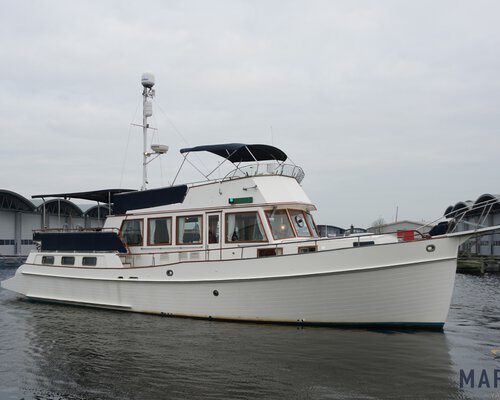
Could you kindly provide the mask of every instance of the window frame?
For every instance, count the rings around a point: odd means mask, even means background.
[[[204,214],[188,214],[190,215],[186,215],[176,216],[176,245],[182,246],[197,245],[201,245],[205,242],[203,240],[204,238],[204,233],[203,235],[204,228],[204,224],[203,222],[204,218]],[[179,240],[179,236],[180,232],[179,227],[179,220],[182,218],[192,218],[195,217],[199,217],[200,224],[199,228],[200,232],[200,240],[196,242],[182,243]]]
[[[255,243],[267,243],[269,242],[266,231],[265,226],[263,223],[259,210],[255,211],[250,211],[224,212],[224,243],[227,244]],[[235,214],[257,214],[258,219],[260,224],[261,232],[263,236],[263,240],[254,240],[244,241],[240,240],[236,241],[228,241],[227,233],[228,231],[228,216]]]
[[[147,245],[150,246],[159,246],[172,245],[173,243],[173,238],[174,234],[173,229],[172,216],[167,216],[169,217],[164,217],[148,218],[147,221],[147,234],[148,232],[147,241]],[[169,242],[154,243],[151,243],[151,223],[152,221],[161,220],[161,219],[170,220],[170,231],[171,229],[170,235]]]
[[[266,210],[264,211],[268,224],[269,227],[274,240],[284,240],[288,239],[297,238],[296,233],[294,229],[292,221],[291,222],[290,216],[287,209],[275,209],[277,210],[269,209],[271,210]],[[268,213],[279,212],[284,210],[286,217],[287,215],[288,222],[292,232],[293,236],[286,237],[280,238],[276,238],[273,232],[272,226],[269,217],[270,217]]]
[[[142,218],[131,218],[129,219],[124,219],[122,222],[119,233],[120,238],[125,242],[125,246],[127,247],[138,246],[143,246],[144,244],[144,219]],[[138,244],[130,244],[124,241],[123,232],[123,228],[126,223],[133,221],[139,221],[140,223],[141,238],[141,242]]]

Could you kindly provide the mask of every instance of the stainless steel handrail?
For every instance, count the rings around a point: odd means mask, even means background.
[[[255,164],[246,165],[242,167],[239,167],[229,172],[221,181],[250,176],[265,175],[274,175],[291,177],[297,180],[300,184],[306,175],[301,167],[291,164],[263,163],[253,163]]]

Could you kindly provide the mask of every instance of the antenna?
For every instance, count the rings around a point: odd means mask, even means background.
[[[146,190],[148,182],[147,171],[147,164],[159,156],[166,153],[168,150],[168,146],[159,144],[151,144],[151,151],[148,151],[147,138],[147,134],[149,126],[148,120],[153,114],[152,103],[152,99],[155,95],[155,91],[153,88],[155,84],[155,78],[153,74],[149,72],[142,73],[141,82],[143,89],[142,95],[143,97],[143,122],[142,126],[143,130],[143,177],[141,190]],[[147,159],[152,155],[156,156],[150,160]]]

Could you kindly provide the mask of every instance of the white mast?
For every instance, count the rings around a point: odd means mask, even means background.
[[[143,97],[143,121],[142,125],[143,131],[143,176],[141,190],[146,190],[148,182],[147,169],[147,165],[152,161],[161,155],[167,153],[168,149],[168,146],[159,144],[151,144],[151,151],[148,151],[147,136],[148,129],[155,129],[149,127],[148,118],[152,116],[152,99],[156,93],[153,87],[155,83],[155,76],[151,73],[144,73],[141,78],[141,82],[144,88],[142,93]],[[149,156],[153,156],[154,157],[148,161]]]
[[[151,154],[148,152],[147,139],[147,131],[149,127],[148,118],[152,116],[152,98],[154,97],[155,91],[153,87],[155,83],[155,76],[151,73],[143,73],[141,78],[141,82],[143,86],[143,125],[142,123],[143,131],[143,178],[142,183],[141,190],[146,190],[148,182],[147,174],[147,170],[148,158]]]

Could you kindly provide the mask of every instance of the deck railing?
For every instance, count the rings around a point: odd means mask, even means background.
[[[276,175],[292,177],[299,183],[304,179],[305,173],[301,167],[291,164],[263,163],[256,163],[254,164],[246,165],[235,169],[228,173],[223,179],[223,180],[260,175]]]

